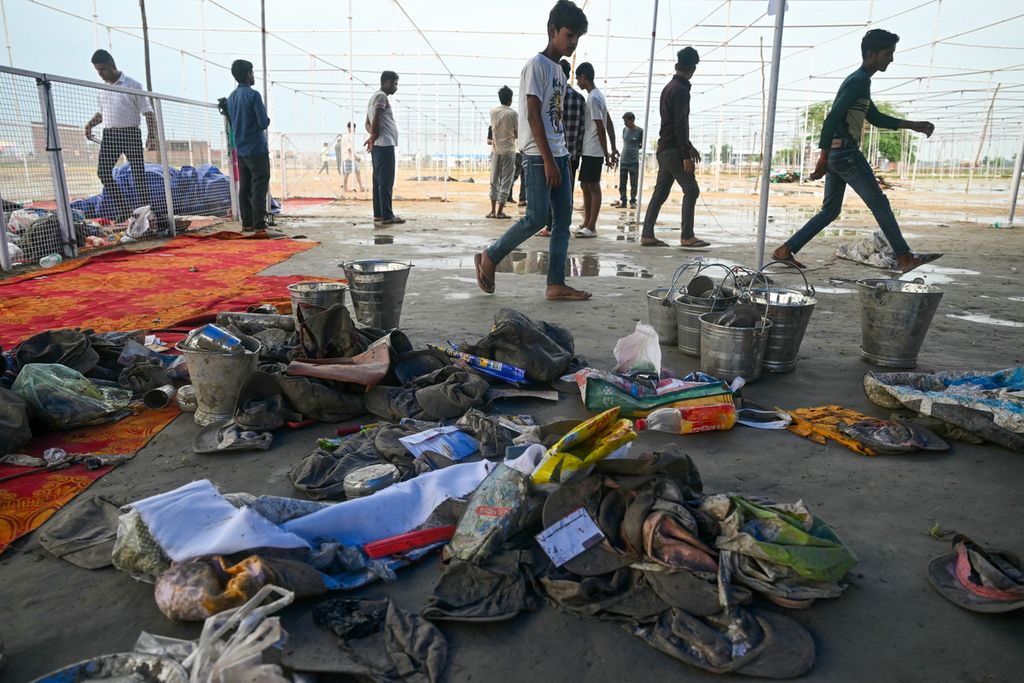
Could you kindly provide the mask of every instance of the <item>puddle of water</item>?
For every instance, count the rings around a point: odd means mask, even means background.
[[[920,276],[927,284],[956,284],[958,280],[955,276],[968,276],[981,275],[978,271],[966,269],[940,266],[933,264],[927,264],[897,278],[903,280],[912,280]]]
[[[946,314],[946,317],[983,324],[1007,327],[1020,328],[1024,328],[1024,323],[1013,321],[995,318],[986,314]]]
[[[1008,297],[1008,300],[1013,301],[1020,302],[1024,302],[1024,297]]]
[[[467,292],[455,292],[444,295],[446,300],[465,300],[471,298],[471,294]],[[475,283],[475,279],[473,282]]]
[[[476,284],[476,280],[473,278],[464,277],[460,276],[446,276],[440,279],[473,284]]]
[[[838,287],[829,287],[815,286],[815,293],[838,294],[850,294],[855,293],[855,290]]]
[[[566,262],[566,273],[575,277],[630,277],[646,279],[652,279],[654,274],[645,269],[590,254],[568,255]],[[545,251],[534,251],[530,252],[514,251],[498,265],[496,272],[522,274],[543,274],[548,272],[549,254]]]
[[[373,244],[378,245],[389,245],[394,243],[394,237],[389,235],[375,235],[373,238]]]

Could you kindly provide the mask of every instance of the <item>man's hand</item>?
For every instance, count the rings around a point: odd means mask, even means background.
[[[927,121],[916,121],[910,123],[909,128],[917,132],[924,134],[929,137],[934,133],[934,124]]]
[[[694,149],[692,153],[692,160],[695,165],[701,163],[702,158],[700,153],[698,150]]]
[[[148,151],[153,151],[158,149],[158,142],[157,137],[153,134],[148,134],[145,144],[145,149]]]
[[[616,166],[616,159],[617,155],[610,153],[606,152],[604,156],[604,161],[607,168],[612,169]]]
[[[683,159],[683,171],[690,174],[694,173],[694,161],[691,159]]]
[[[367,152],[372,152],[372,149],[377,138],[378,137],[374,135],[370,135],[364,143],[365,149],[366,147]]]
[[[823,177],[827,173],[828,155],[827,150],[821,150],[818,160],[813,171],[810,176],[810,180],[817,180]]]
[[[561,175],[553,159],[544,158],[544,169],[546,185],[552,189],[559,187],[561,183]]]
[[[94,142],[99,142],[92,133],[93,128],[90,124],[85,127],[85,136],[87,140]]]

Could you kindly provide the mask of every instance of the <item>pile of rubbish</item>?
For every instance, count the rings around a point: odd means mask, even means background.
[[[440,623],[502,621],[548,606],[579,616],[617,624],[661,653],[703,671],[775,678],[797,678],[815,665],[815,641],[806,628],[783,613],[840,597],[857,558],[832,527],[801,502],[772,501],[757,491],[707,491],[695,461],[674,443],[654,450],[638,447],[642,431],[692,435],[735,428],[788,429],[816,440],[831,439],[868,455],[944,447],[943,439],[917,423],[879,420],[834,406],[786,411],[761,407],[743,398],[744,372],[675,374],[662,367],[661,330],[642,322],[615,345],[613,369],[594,368],[578,355],[569,329],[506,308],[496,313],[491,329],[474,343],[414,345],[404,332],[354,321],[337,283],[325,283],[319,304],[307,298],[286,315],[271,306],[217,314],[214,320],[182,333],[176,345],[141,332],[51,331],[32,337],[2,355],[0,438],[5,464],[31,464],[18,450],[35,434],[114,421],[137,411],[177,405],[197,422],[192,450],[205,454],[272,449],[277,431],[318,422],[351,424],[322,439],[287,471],[296,497],[226,491],[205,478],[143,499],[82,498],[45,526],[39,542],[56,556],[88,570],[111,566],[154,587],[154,603],[169,620],[205,623],[195,642],[142,633],[132,653],[114,653],[67,668],[66,674],[100,667],[120,677],[159,669],[164,680],[287,681],[291,672],[318,671],[378,680],[439,681],[451,654]],[[1024,369],[989,374],[927,375],[873,372],[864,379],[869,398],[886,408],[907,408],[1019,450]],[[940,593],[962,592],[1015,607],[1024,604],[1020,560],[959,539],[954,557],[936,561],[929,574]],[[715,314],[715,325],[727,330],[770,329],[770,313],[772,286],[763,273],[744,282],[733,272],[733,290],[694,278],[674,295],[733,301]],[[440,553],[443,568],[435,587],[417,612],[385,599],[341,597],[337,592],[398,579],[402,568]],[[532,416],[500,411],[505,398],[557,399],[568,387],[579,392],[589,418],[538,424]],[[296,600],[306,601],[315,633],[288,640],[277,611]],[[60,466],[76,457],[49,451],[34,467]]]

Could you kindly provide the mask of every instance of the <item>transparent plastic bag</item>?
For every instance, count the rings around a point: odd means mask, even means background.
[[[12,390],[23,398],[32,408],[34,418],[44,426],[56,430],[66,430],[76,427],[113,421],[126,409],[132,398],[132,393],[123,389],[96,385],[78,371],[63,365],[55,364],[29,363],[22,368],[12,386]]]
[[[614,356],[617,363],[612,372],[630,375],[641,373],[647,373],[660,376],[662,355],[658,335],[651,325],[641,322],[637,322],[634,332],[618,340],[614,348]]]

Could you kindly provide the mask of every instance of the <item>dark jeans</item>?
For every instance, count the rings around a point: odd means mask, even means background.
[[[673,183],[678,183],[684,192],[681,216],[681,238],[685,240],[694,238],[694,216],[696,203],[700,193],[699,186],[693,173],[688,173],[683,170],[683,155],[680,149],[671,149],[657,152],[659,169],[654,189],[645,214],[642,238],[653,238],[655,224],[662,206],[670,194]]]
[[[392,206],[393,189],[395,178],[395,148],[391,146],[382,146],[374,145],[371,151],[371,155],[373,171],[372,185],[373,195],[373,207],[374,217],[388,220],[394,217]]]
[[[523,153],[517,152],[515,156],[515,169],[512,184],[510,186],[507,203],[512,203],[513,199],[513,191],[515,182],[523,177]],[[526,201],[526,190],[524,182],[520,182],[518,201],[522,202]]]
[[[110,196],[115,208],[117,218],[122,219],[128,216],[136,207],[150,204],[148,188],[145,178],[144,161],[144,150],[140,130],[137,126],[123,128],[106,128],[103,132],[98,160],[97,173],[106,193]],[[133,181],[136,190],[135,203],[126,199],[118,187],[113,177],[113,168],[122,154],[125,156],[130,166]]]
[[[243,228],[257,228],[261,229],[266,227],[266,199],[269,186],[270,174],[270,164],[269,153],[238,157],[239,175],[239,206]]]
[[[881,190],[871,167],[859,149],[852,145],[833,150],[829,153],[822,209],[785,243],[795,254],[822,230],[838,218],[841,212],[845,189],[848,184],[860,196],[870,210],[897,257],[910,251],[903,237],[887,197]]]
[[[627,200],[626,195],[627,179],[630,185],[630,201],[636,203],[639,164],[620,167],[619,183],[620,199],[620,203],[625,204]]]
[[[495,242],[487,250],[489,258],[496,265],[521,244],[531,237],[547,223],[552,210],[554,215],[554,223],[549,243],[549,263],[547,277],[547,285],[565,285],[565,272],[572,208],[572,194],[569,157],[558,157],[554,160],[562,179],[558,188],[549,188],[546,183],[542,156],[524,155],[523,183],[526,187],[527,210],[524,217],[514,224]]]

